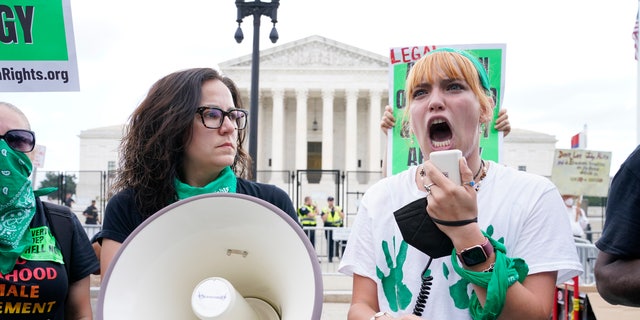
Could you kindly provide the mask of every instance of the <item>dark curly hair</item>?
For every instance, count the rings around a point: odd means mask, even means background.
[[[192,130],[197,109],[200,105],[202,93],[201,89],[205,81],[220,80],[229,88],[236,108],[243,108],[238,89],[232,80],[212,68],[194,68],[172,73],[160,79],[153,85],[144,99],[131,115],[120,145],[120,166],[113,187],[113,193],[127,189],[134,189],[136,205],[141,215],[146,218],[178,199],[174,184],[175,179],[182,176],[181,168],[184,161],[185,148],[192,139]],[[238,130],[237,152],[232,168],[237,177],[250,178],[251,158],[243,147],[247,130]]]

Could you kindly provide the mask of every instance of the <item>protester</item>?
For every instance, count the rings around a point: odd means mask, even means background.
[[[640,307],[640,231],[640,180],[640,146],[638,146],[622,165],[612,180],[607,202],[605,221],[601,237],[596,241],[596,246],[600,251],[596,260],[595,269],[596,286],[599,293],[608,303]]]
[[[479,142],[482,125],[491,119],[494,106],[485,70],[477,59],[465,51],[444,48],[433,51],[417,61],[408,74],[406,85],[406,116],[419,145],[426,158],[422,164],[381,180],[369,188],[363,197],[339,268],[340,272],[353,276],[353,291],[348,319],[456,319],[547,319],[551,317],[556,285],[580,274],[582,270],[558,189],[547,178],[506,167],[480,157]],[[455,185],[428,160],[431,151],[461,149],[463,156],[458,162],[463,185]]]
[[[169,204],[195,195],[220,192],[248,194],[276,205],[297,222],[296,211],[288,195],[281,189],[273,185],[258,183],[245,179],[250,172],[251,160],[243,146],[246,133],[248,114],[242,107],[237,87],[232,80],[209,68],[194,68],[172,73],[157,81],[151,88],[146,97],[131,115],[126,132],[121,143],[121,163],[114,186],[115,195],[108,202],[103,219],[101,259],[102,275],[105,273],[115,254],[130,233],[146,219]]]
[[[13,105],[5,102],[0,102],[0,165],[3,173],[0,178],[4,190],[0,194],[0,268],[0,290],[2,298],[0,302],[0,318],[4,320],[19,319],[77,319],[92,319],[92,310],[90,300],[90,276],[99,266],[87,236],[79,220],[67,207],[41,202],[39,197],[56,190],[41,191],[32,189],[30,177],[33,167],[27,155],[35,147],[35,135],[30,129],[29,121],[22,111]]]
[[[576,199],[577,197],[573,195],[563,194],[562,198],[565,204],[567,215],[570,222],[572,235],[578,238],[585,238],[585,231],[589,223],[589,221],[584,211],[577,202]]]

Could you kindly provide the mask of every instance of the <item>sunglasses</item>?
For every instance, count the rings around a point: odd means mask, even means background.
[[[0,139],[4,139],[9,146],[14,150],[25,153],[31,152],[35,146],[35,136],[34,132],[27,130],[17,129],[12,130],[8,130],[4,135],[0,135]]]

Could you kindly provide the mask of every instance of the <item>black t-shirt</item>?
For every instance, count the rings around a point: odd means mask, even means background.
[[[97,224],[98,212],[98,211],[95,205],[90,205],[84,210],[83,214],[86,214],[86,217],[85,224]]]
[[[134,197],[134,193],[132,189],[128,189],[118,193],[111,198],[107,204],[104,215],[103,227],[101,233],[101,237],[113,240],[122,243],[144,220],[136,207]],[[274,205],[282,210],[293,219],[298,222],[297,214],[290,198],[283,190],[273,185],[259,183],[239,178],[237,178],[237,184],[236,193],[249,195],[266,201]]]
[[[595,245],[602,251],[612,255],[627,258],[640,258],[640,231],[640,188],[640,146],[638,146],[631,155],[627,158],[613,178],[609,192],[606,213],[606,218],[602,234]]]
[[[64,319],[64,307],[68,292],[68,284],[84,278],[99,268],[98,260],[86,234],[78,219],[73,220],[74,225],[72,239],[72,257],[68,275],[65,266],[59,262],[49,261],[27,260],[20,258],[12,271],[0,276],[0,319],[6,320],[21,319],[37,320],[42,319],[52,319],[59,320]],[[59,246],[53,237],[43,212],[38,210],[31,222],[30,228],[34,244],[25,251],[35,255],[60,252]]]

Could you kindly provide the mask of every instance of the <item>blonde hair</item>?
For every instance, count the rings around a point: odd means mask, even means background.
[[[480,74],[474,63],[462,54],[454,51],[436,51],[423,57],[416,62],[411,69],[407,77],[405,87],[407,103],[404,117],[410,122],[410,115],[409,110],[413,101],[413,95],[417,86],[426,83],[434,83],[437,78],[456,79],[464,80],[469,86],[479,100],[481,110],[480,119],[480,123],[485,123],[490,121],[493,114],[494,102],[488,89],[484,88],[480,78]]]

